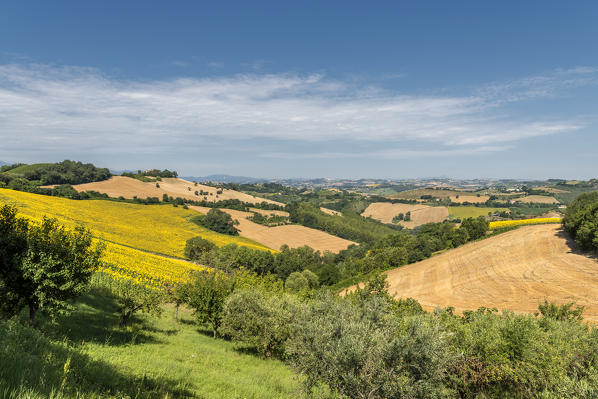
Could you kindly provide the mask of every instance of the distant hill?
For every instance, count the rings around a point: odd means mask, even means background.
[[[247,184],[251,184],[264,182],[268,181],[268,179],[248,177],[246,176],[235,176],[223,174],[212,174],[214,175],[203,176],[205,177],[189,176],[183,177],[183,179],[199,182],[211,182],[226,183]]]

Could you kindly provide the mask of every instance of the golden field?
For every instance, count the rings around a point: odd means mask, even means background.
[[[191,237],[199,236],[221,246],[233,243],[256,249],[268,250],[267,247],[245,238],[220,234],[196,225],[187,219],[196,215],[194,211],[170,205],[144,205],[102,200],[77,200],[33,194],[5,189],[0,189],[0,202],[16,205],[23,216],[38,220],[44,215],[56,218],[62,223],[70,227],[80,224],[91,230],[97,238],[151,252],[164,254],[169,256],[182,257],[186,241]]]
[[[491,229],[507,227],[515,226],[536,224],[555,223],[560,223],[563,219],[559,217],[551,217],[549,218],[536,218],[517,220],[494,221],[489,223],[489,228]]]
[[[417,299],[425,309],[432,310],[437,307],[453,306],[457,312],[483,307],[512,310],[516,312],[531,313],[537,310],[538,303],[542,303],[545,299],[559,303],[575,302],[585,307],[584,318],[598,323],[598,303],[595,296],[598,291],[598,263],[595,257],[576,251],[562,233],[561,226],[556,224],[540,224],[527,226],[479,241],[469,243],[419,262],[397,268],[386,272],[390,294],[396,297]],[[352,287],[347,290],[352,291],[356,287]]]
[[[186,240],[195,236],[200,236],[220,246],[233,243],[256,249],[269,250],[266,247],[244,238],[219,234],[200,227],[188,221],[189,217],[196,215],[194,211],[168,205],[142,205],[100,200],[71,200],[63,198],[46,196],[4,189],[0,189],[0,203],[14,204],[18,207],[20,215],[39,222],[43,216],[54,217],[69,227],[82,225],[91,230],[96,239],[105,245],[103,264],[99,270],[116,278],[129,279],[137,283],[161,289],[166,283],[183,281],[191,271],[205,269],[201,266],[184,260],[169,257],[182,257]]]
[[[357,243],[330,234],[323,231],[295,224],[269,227],[256,223],[248,219],[254,213],[228,209],[221,209],[240,223],[236,226],[240,235],[265,245],[278,251],[282,245],[287,245],[291,248],[297,248],[307,245],[314,249],[323,253],[327,251],[337,253],[351,245]],[[196,206],[190,206],[189,208],[204,214],[208,212],[211,208]]]
[[[143,182],[134,178],[122,176],[112,176],[110,179],[102,181],[84,184],[74,185],[74,189],[80,192],[85,191],[95,191],[106,194],[114,198],[122,196],[129,199],[136,197],[140,198],[155,197],[161,199],[164,194],[175,198],[178,197],[196,201],[200,201],[204,200],[212,202],[224,200],[236,199],[248,203],[258,203],[265,202],[282,206],[282,203],[263,198],[257,197],[233,190],[227,189],[221,189],[192,182],[178,178],[164,178],[160,181],[156,182]],[[204,195],[195,195],[195,191],[208,193]]]
[[[167,258],[109,242],[104,242],[105,248],[103,260],[104,264],[99,270],[117,279],[129,279],[139,284],[159,288],[164,287],[165,283],[183,281],[187,278],[190,271],[204,270],[205,268],[199,265],[186,261],[177,259]]]
[[[378,202],[379,203],[371,203],[364,211],[361,215],[365,217],[371,217],[385,223],[392,223],[393,218],[400,213],[405,214],[410,211],[411,221],[400,221],[398,223],[407,228],[413,228],[427,223],[436,222],[441,222],[447,219],[449,215],[447,207],[434,207],[420,204],[414,205],[410,204]]]

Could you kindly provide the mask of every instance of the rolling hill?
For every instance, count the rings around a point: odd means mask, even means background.
[[[122,197],[131,199],[135,196],[139,198],[156,197],[161,199],[164,194],[175,198],[178,197],[198,201],[204,200],[214,202],[221,200],[237,199],[243,202],[252,203],[258,203],[265,202],[282,206],[282,203],[246,194],[233,190],[225,189],[221,189],[196,183],[178,178],[164,178],[158,182],[144,182],[130,177],[120,176],[113,176],[108,180],[72,186],[79,192],[86,191],[95,191],[109,195],[111,197]]]
[[[233,243],[267,251],[266,247],[245,238],[220,234],[198,226],[187,219],[195,215],[194,211],[168,205],[144,205],[102,200],[89,200],[81,201],[22,192],[5,189],[0,189],[0,203],[7,203],[16,205],[23,216],[36,220],[45,215],[56,218],[61,222],[71,227],[80,224],[90,229],[96,237],[137,249],[182,258],[186,240],[195,236],[200,236],[220,246]]]
[[[397,203],[396,204],[385,202],[377,202],[369,205],[361,215],[365,217],[371,217],[384,223],[392,223],[393,218],[401,213],[405,214],[410,211],[411,221],[403,221],[397,222],[407,228],[414,228],[426,223],[437,222],[441,222],[447,219],[449,215],[449,210],[445,207],[434,207],[420,204],[416,205]]]
[[[227,209],[222,209],[222,211],[227,212],[234,220],[238,220],[239,224],[235,227],[239,230],[240,235],[276,250],[279,250],[281,246],[285,244],[292,248],[301,247],[307,245],[314,249],[323,252],[328,251],[336,253],[347,248],[349,246],[357,243],[330,234],[323,231],[295,224],[270,227],[259,224],[247,219],[253,215],[253,213]],[[204,214],[208,212],[211,208],[195,206],[190,206],[190,208]],[[277,211],[264,211],[268,213]],[[278,210],[278,214],[283,213]],[[264,213],[263,210],[258,213]]]
[[[541,301],[547,300],[562,303],[574,301],[579,305],[585,306],[584,317],[589,320],[598,321],[598,259],[573,250],[559,225],[537,225],[524,227],[443,253],[426,260],[389,271],[386,276],[390,286],[389,292],[398,297],[411,297],[417,299],[427,309],[451,306],[460,311],[475,309],[482,306],[519,312],[534,312]]]

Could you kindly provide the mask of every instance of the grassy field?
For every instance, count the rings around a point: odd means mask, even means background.
[[[23,175],[28,172],[32,172],[36,170],[41,167],[46,167],[54,164],[48,163],[40,163],[38,164],[22,165],[10,170],[6,173],[17,175]]]
[[[504,211],[509,212],[509,208],[491,208],[487,207],[465,206],[460,206],[456,207],[449,207],[449,216],[452,218],[457,218],[462,219],[470,217],[487,216],[489,212],[500,212]]]
[[[169,205],[145,205],[99,200],[73,200],[4,189],[0,189],[0,203],[9,203],[18,206],[21,214],[37,221],[44,215],[57,218],[61,222],[71,227],[80,224],[88,228],[99,238],[143,250],[182,258],[186,240],[195,236],[200,236],[220,246],[233,243],[256,249],[266,250],[266,247],[243,237],[223,235],[209,230],[188,221],[190,217],[198,215],[195,211]]]
[[[40,328],[44,335],[13,322],[0,321],[0,364],[12,367],[0,367],[0,397],[21,397],[34,398],[53,397],[152,398],[196,397],[201,398],[295,398],[300,396],[300,377],[280,361],[259,358],[245,349],[224,340],[210,338],[211,333],[198,326],[189,312],[183,309],[179,314],[180,322],[175,324],[171,308],[165,308],[162,316],[143,316],[136,319],[133,325],[125,329],[118,328],[117,306],[114,298],[99,289],[93,289],[76,303],[76,310],[71,316],[60,318],[56,324],[47,323],[40,319]]]

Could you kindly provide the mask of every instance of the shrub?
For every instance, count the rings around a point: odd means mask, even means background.
[[[563,221],[563,227],[572,237],[577,245],[584,250],[598,250],[598,192],[584,193],[580,195],[572,202],[568,206]]]
[[[187,240],[184,252],[185,257],[191,260],[199,260],[204,253],[216,248],[215,244],[209,241],[198,236],[199,237],[193,237]]]
[[[115,296],[119,307],[118,310],[120,314],[120,326],[125,327],[136,313],[143,312],[141,313],[159,314],[161,313],[164,297],[163,293],[159,291],[134,282],[128,279],[114,279],[103,273],[98,273],[94,280],[94,285],[107,290]]]
[[[233,235],[238,235],[238,230],[234,227],[234,223],[230,215],[218,209],[213,208],[205,215],[200,215],[196,216],[191,219],[194,223],[207,228],[214,231],[224,234]]]
[[[480,238],[485,235],[489,228],[489,224],[487,220],[482,216],[475,218],[467,218],[462,221],[461,228],[465,230],[470,240],[475,240]]]
[[[284,353],[284,345],[291,335],[293,322],[303,307],[293,295],[267,295],[263,290],[247,289],[236,291],[228,297],[225,303],[222,324],[220,332],[236,341],[251,345],[260,354],[266,357],[275,355],[281,357]]]
[[[56,219],[43,218],[41,222],[29,224],[26,220],[16,217],[16,208],[4,204],[0,209],[0,254],[2,258],[2,267],[0,271],[0,294],[3,299],[2,310],[10,314],[16,314],[26,305],[29,310],[29,324],[32,326],[36,312],[40,309],[51,316],[68,312],[71,307],[68,302],[86,290],[93,272],[101,265],[102,245],[92,245],[92,234],[81,226],[72,231],[59,224]]]
[[[233,291],[235,284],[234,278],[218,271],[200,271],[193,274],[192,279],[189,284],[187,292],[188,304],[192,307],[199,322],[210,325],[215,339],[223,316],[223,309],[225,300]]]

